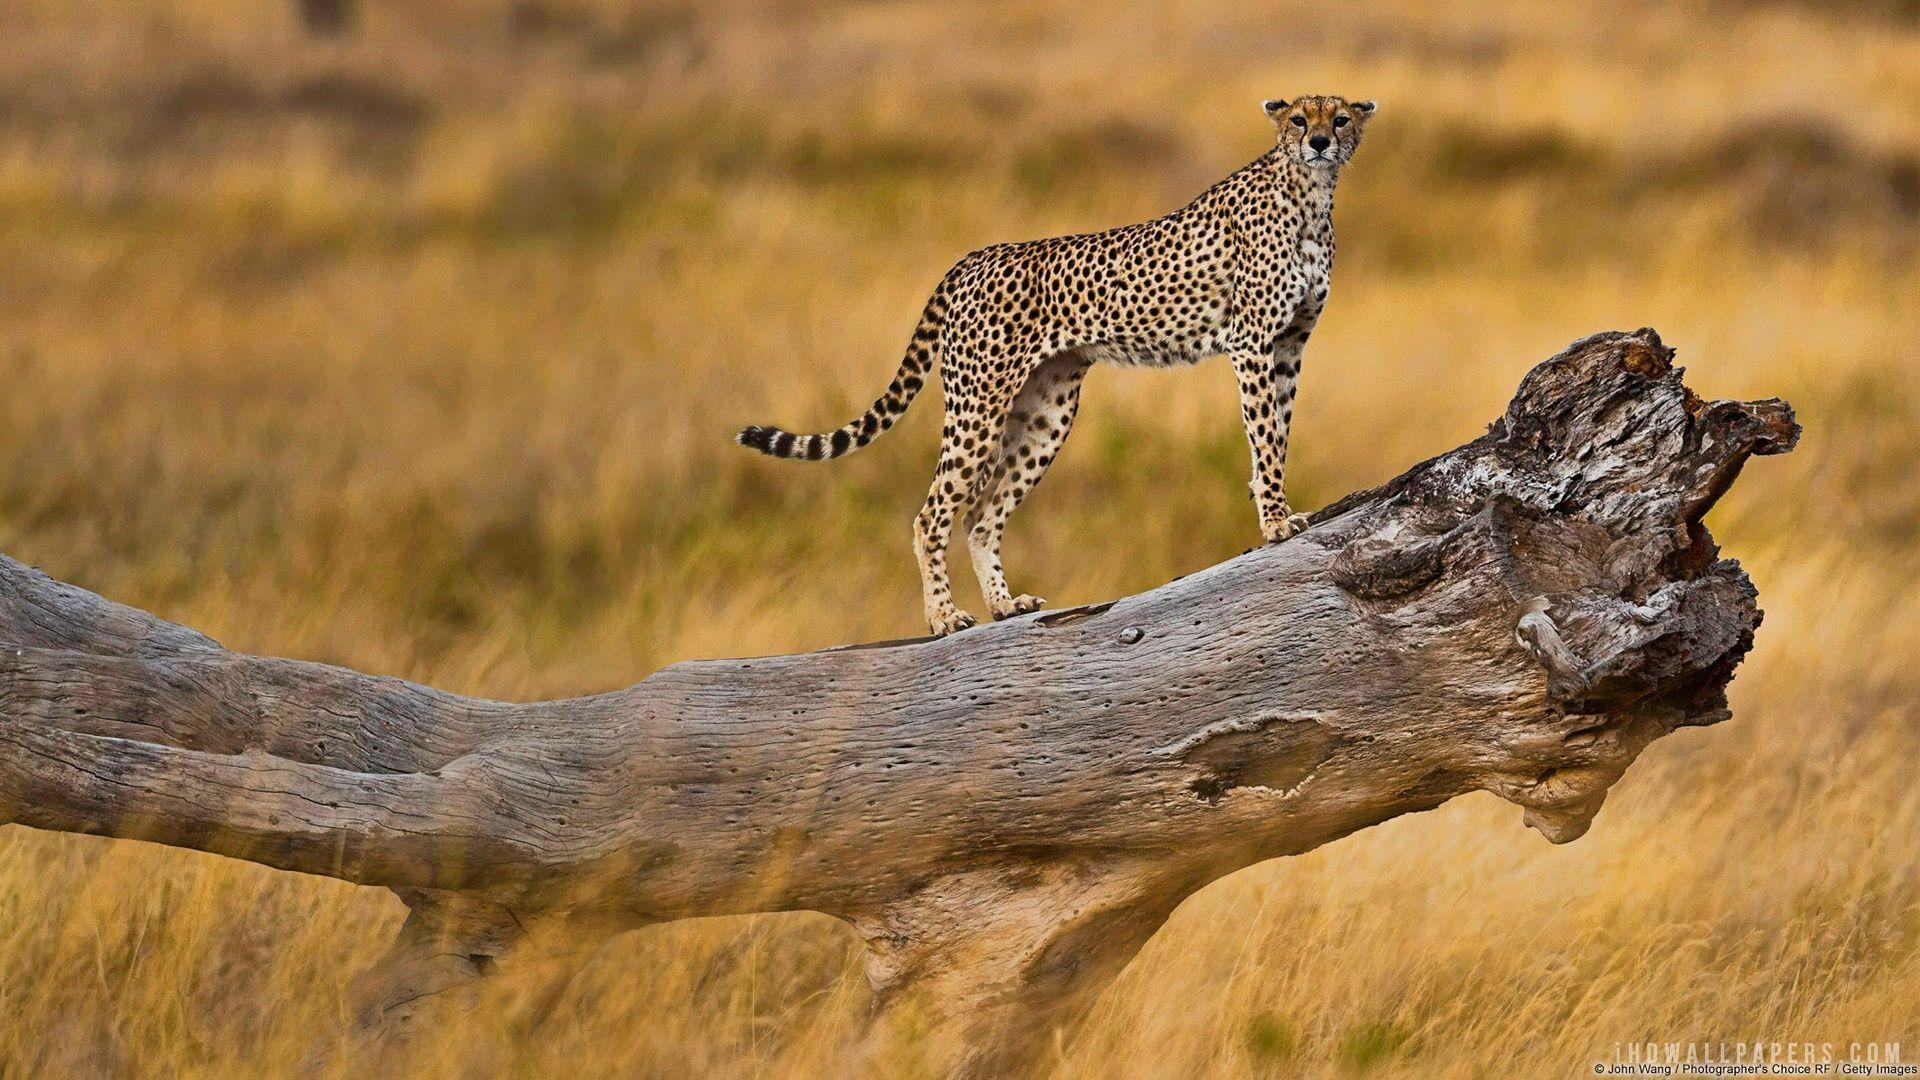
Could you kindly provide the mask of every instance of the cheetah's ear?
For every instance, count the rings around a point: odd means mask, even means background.
[[[1377,110],[1377,101],[1366,100],[1351,103],[1350,107],[1356,112],[1360,114],[1364,117],[1369,117]]]
[[[1262,102],[1262,108],[1267,115],[1271,116],[1288,107],[1289,103],[1285,100],[1281,99],[1268,99]]]

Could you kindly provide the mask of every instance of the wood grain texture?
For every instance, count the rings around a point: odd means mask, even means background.
[[[810,908],[845,920],[865,939],[878,1016],[912,1001],[953,1022],[955,1072],[998,1075],[1031,1067],[1053,1032],[1071,1023],[1186,896],[1223,875],[1479,789],[1497,793],[1554,843],[1584,834],[1621,772],[1659,735],[1727,717],[1724,689],[1759,623],[1755,590],[1735,562],[1723,559],[1699,520],[1752,455],[1789,451],[1799,431],[1785,402],[1704,402],[1687,390],[1657,334],[1647,330],[1589,337],[1536,367],[1484,437],[1314,514],[1308,532],[1148,592],[1092,607],[1025,616],[948,637],[791,656],[679,663],[626,690],[569,700],[507,705],[313,663],[233,654],[199,634],[0,559],[0,820],[32,827],[154,841],[395,890],[414,913],[388,955],[356,985],[368,1037],[390,1037],[510,956],[552,955],[625,929],[690,916]]]

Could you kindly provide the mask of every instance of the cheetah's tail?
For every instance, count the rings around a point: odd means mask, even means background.
[[[866,412],[831,433],[795,434],[775,427],[751,426],[740,431],[735,440],[741,445],[774,457],[807,460],[832,460],[866,446],[891,427],[923,387],[932,368],[947,313],[945,289],[937,290],[926,308],[894,380]]]

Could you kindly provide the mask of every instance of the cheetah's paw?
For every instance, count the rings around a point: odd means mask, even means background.
[[[969,613],[955,609],[950,609],[944,613],[928,616],[929,631],[935,636],[942,637],[973,627],[977,621],[975,617]]]
[[[1277,521],[1267,521],[1262,523],[1262,534],[1268,544],[1280,543],[1303,531],[1308,525],[1307,515],[1296,513],[1288,513],[1285,517]]]
[[[993,616],[997,621],[1036,611],[1045,606],[1046,602],[1044,598],[1024,594],[1012,599],[1003,605],[995,605],[992,609]]]

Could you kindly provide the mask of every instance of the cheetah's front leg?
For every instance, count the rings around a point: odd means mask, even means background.
[[[1259,510],[1262,537],[1271,544],[1283,541],[1306,527],[1305,515],[1293,514],[1285,498],[1284,474],[1293,397],[1299,366],[1297,349],[1283,361],[1283,350],[1278,344],[1272,352],[1257,350],[1236,350],[1230,355],[1239,386],[1243,420],[1250,446],[1252,479],[1249,485]]]

